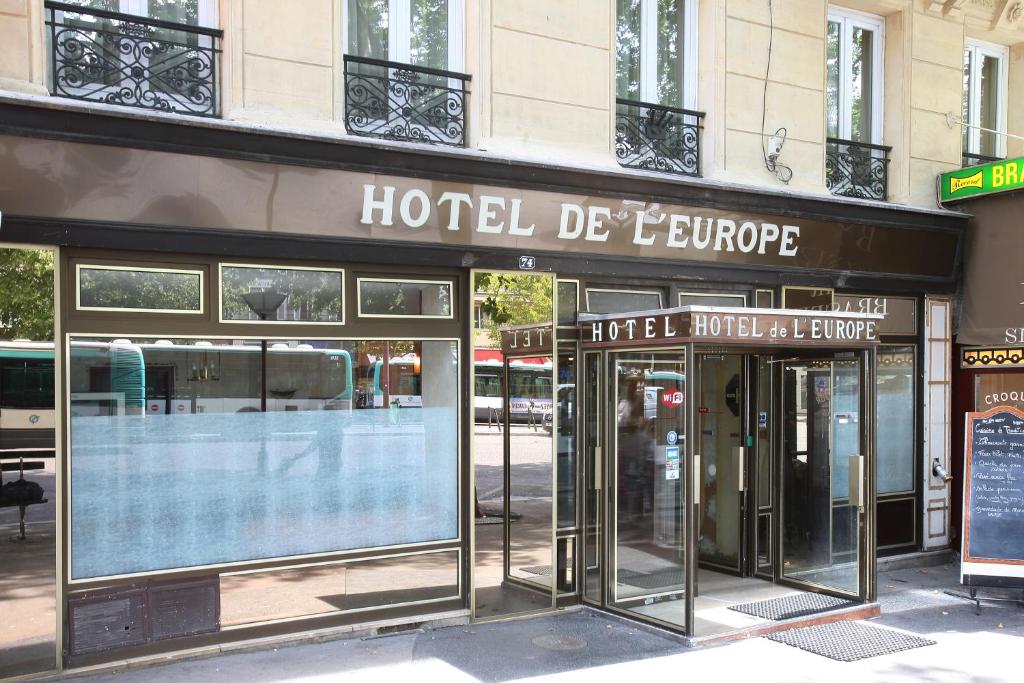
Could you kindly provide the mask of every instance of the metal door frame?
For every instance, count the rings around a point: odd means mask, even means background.
[[[755,447],[746,445],[754,434],[751,426],[754,384],[751,368],[752,354],[744,350],[732,350],[728,349],[711,351],[703,349],[695,352],[695,365],[693,374],[695,385],[695,397],[703,387],[703,365],[706,356],[734,356],[740,359],[740,373],[741,413],[739,417],[741,432],[739,439],[743,449],[742,462],[744,487],[738,498],[740,507],[738,520],[739,535],[736,566],[730,566],[699,559],[699,535],[693,540],[698,544],[697,553],[699,563],[713,570],[739,577],[754,576],[749,564],[752,553],[750,546],[752,535],[750,531],[749,511],[751,507],[751,474],[754,464]],[[701,417],[698,409],[694,426],[694,443],[703,435],[699,429]],[[700,486],[703,476],[703,469],[701,469],[701,478],[695,482],[694,486]],[[695,505],[694,514],[697,514],[698,501]],[[700,520],[698,515],[697,526],[700,529]],[[756,524],[756,508],[754,516]]]
[[[874,545],[875,513],[875,462],[874,443],[875,421],[874,370],[875,348],[853,351],[848,358],[838,357],[839,351],[832,353],[794,352],[785,354],[786,358],[778,359],[772,375],[777,388],[773,392],[773,402],[778,400],[778,408],[774,417],[775,435],[773,473],[777,482],[773,489],[773,505],[775,512],[773,523],[773,571],[776,583],[808,592],[820,593],[865,602],[874,601],[876,593],[876,571],[874,565],[877,551]],[[786,363],[819,360],[833,361],[855,359],[859,362],[858,378],[860,382],[858,405],[860,425],[860,453],[864,458],[861,486],[863,505],[858,513],[857,554],[858,591],[854,594],[830,587],[784,576],[783,536],[784,516],[784,426],[785,384],[782,377]]]

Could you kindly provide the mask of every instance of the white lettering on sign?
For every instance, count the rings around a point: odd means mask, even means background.
[[[793,340],[797,342],[872,342],[878,340],[877,320],[844,319],[830,317],[800,316],[785,318],[769,315],[697,312],[690,313],[690,337],[697,339],[742,340]],[[589,337],[584,337],[585,343],[598,343],[639,341],[655,339],[669,339],[678,335],[671,315],[591,321]]]
[[[611,207],[595,204],[561,203],[556,238],[564,240],[577,240],[582,238],[584,242],[609,242],[616,228],[632,230],[632,236],[625,235],[621,238],[641,247],[661,246],[702,251],[774,254],[785,257],[795,257],[799,249],[800,226],[779,224],[678,214],[648,215],[647,211],[637,210],[631,227],[627,218],[621,223],[609,221],[613,214]],[[396,216],[401,226],[417,230],[433,222],[454,233],[467,228],[477,233],[521,237],[535,237],[537,228],[534,224],[520,225],[524,199],[482,194],[475,200],[469,193],[444,191],[435,202],[423,189],[413,188],[399,194],[395,186],[364,184],[360,224],[394,227]],[[650,229],[667,223],[667,229],[661,232]]]
[[[533,346],[543,347],[545,344],[545,336],[546,328],[533,328],[535,329],[513,330],[505,330],[505,344],[508,349],[529,348]]]
[[[692,316],[692,336],[697,337],[715,337],[748,339],[771,338],[801,340],[846,341],[874,341],[878,339],[877,320],[850,320],[801,316],[785,321],[774,320],[769,323],[755,315],[722,314],[694,312]]]
[[[999,405],[1004,405],[1010,402],[1024,402],[1024,392],[1018,391],[1004,391],[986,395],[984,399],[985,404],[990,406]]]

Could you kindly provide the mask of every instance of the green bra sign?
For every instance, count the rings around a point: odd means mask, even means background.
[[[1024,188],[1024,157],[1020,157],[957,170],[941,174],[939,178],[939,203],[948,203],[979,196]]]

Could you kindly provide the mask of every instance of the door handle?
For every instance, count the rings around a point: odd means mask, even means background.
[[[746,462],[746,447],[740,446],[735,446],[733,450],[734,459],[736,463],[736,470],[738,474],[737,487],[738,491],[743,492],[746,490],[745,470]]]
[[[593,450],[594,454],[594,484],[596,490],[602,490],[602,472],[603,468],[602,449],[600,446],[595,446]]]
[[[849,501],[851,505],[856,505],[861,512],[865,506],[864,495],[864,487],[863,483],[864,475],[864,455],[851,455],[849,458],[849,468],[848,491]]]
[[[693,494],[694,504],[700,504],[700,498],[701,476],[702,472],[700,462],[702,457],[698,454],[694,454],[693,459]]]

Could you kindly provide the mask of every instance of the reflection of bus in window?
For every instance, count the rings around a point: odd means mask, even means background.
[[[512,359],[508,364],[510,406],[509,417],[510,422],[527,422],[532,408],[534,420],[540,423],[545,415],[549,415],[552,408],[552,366],[550,358],[536,358]],[[500,357],[500,352],[477,350],[474,366],[474,414],[476,423],[487,423],[491,419],[501,416],[504,405],[504,361]]]
[[[252,343],[238,344],[203,341],[174,343],[168,340],[134,343],[126,339],[111,342],[73,341],[70,349],[75,360],[70,379],[72,416],[120,415],[144,412],[150,415],[174,414],[260,412],[262,391],[261,346]],[[340,349],[318,349],[309,344],[275,342],[268,347],[266,361],[266,411],[334,410],[352,408],[353,389],[350,353]]]
[[[540,420],[544,414],[551,411],[553,390],[552,365],[548,358],[541,363],[530,362],[526,360],[513,360],[508,363],[509,399],[509,409],[510,419],[517,416],[528,417],[532,412],[535,419]]]
[[[493,420],[500,420],[503,403],[503,377],[504,369],[503,362],[496,358],[482,358],[478,351],[474,366],[474,413],[475,421],[479,423],[487,423]]]
[[[398,407],[422,407],[421,361],[419,355],[415,353],[408,353],[403,355],[390,357],[387,386],[388,392],[388,405]],[[379,359],[374,363],[373,378],[373,407],[378,408],[385,407],[385,388],[381,382],[381,373],[384,363],[383,359]]]
[[[54,346],[52,342],[0,342],[0,450],[26,449],[54,451]]]

